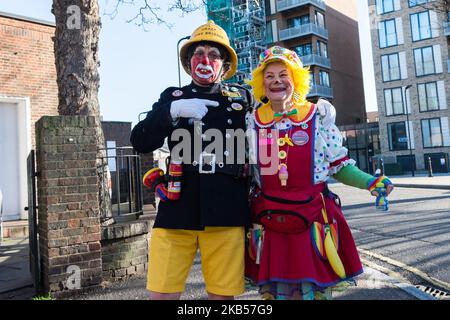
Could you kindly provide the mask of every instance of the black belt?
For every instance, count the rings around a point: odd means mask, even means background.
[[[200,174],[213,174],[217,173],[224,174],[232,176],[236,178],[243,178],[247,176],[246,165],[242,164],[232,164],[234,165],[226,164],[217,164],[216,162],[215,166],[211,166],[208,164],[204,164],[202,170],[200,170],[200,164],[192,165],[194,164],[183,164],[183,172],[197,172]]]

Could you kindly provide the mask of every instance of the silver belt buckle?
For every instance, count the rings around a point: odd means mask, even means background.
[[[200,152],[199,165],[199,173],[204,174],[211,174],[215,173],[216,157],[216,155],[215,154],[207,153],[202,152],[201,154]],[[205,164],[211,166],[211,169],[209,170],[204,170],[203,167]]]

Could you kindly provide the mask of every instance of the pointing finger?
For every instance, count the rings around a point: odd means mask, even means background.
[[[201,102],[204,103],[205,106],[209,106],[218,107],[219,105],[220,104],[216,101],[214,101],[206,99],[200,99]]]

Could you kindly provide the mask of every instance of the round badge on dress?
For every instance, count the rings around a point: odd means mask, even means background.
[[[237,103],[232,103],[231,106],[231,108],[237,111],[241,111],[243,108],[243,106],[241,104]]]
[[[278,146],[284,146],[286,142],[285,141],[283,138],[279,138],[277,142],[278,142]]]
[[[183,92],[180,90],[176,90],[172,92],[172,95],[175,97],[179,97],[183,95]]]
[[[292,140],[295,145],[300,146],[307,144],[309,140],[309,137],[307,133],[303,131],[299,130],[299,131],[294,132],[292,136]]]
[[[305,130],[309,128],[307,127],[309,127],[307,123],[302,123],[301,126],[301,128]]]

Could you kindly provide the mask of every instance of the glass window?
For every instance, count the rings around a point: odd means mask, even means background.
[[[272,14],[271,10],[271,6],[270,2],[272,1],[266,1],[268,0],[264,1],[265,3],[265,12],[266,16],[267,16]],[[209,4],[212,1],[208,1]],[[225,3],[224,6],[221,8],[225,7]]]
[[[422,134],[424,147],[439,147],[443,146],[442,131],[440,120],[439,118],[435,118],[433,119],[429,119],[421,120],[422,126]]]
[[[270,21],[266,23],[266,39],[267,43],[273,43],[273,37],[272,24]]]
[[[407,150],[408,148],[408,141],[405,122],[396,122],[394,123],[388,123],[388,132],[389,144],[389,148],[391,151],[398,150]]]
[[[311,55],[312,53],[312,44],[310,43],[306,43],[308,44],[305,44],[295,47],[294,50],[297,54],[298,56],[303,57],[301,56]]]
[[[302,25],[310,23],[310,19],[309,15],[304,15],[297,17],[288,19],[287,24],[288,24],[288,28],[293,28],[302,26]]]
[[[330,87],[329,74],[328,72],[324,71],[319,71],[320,79],[320,84],[327,87]]]
[[[429,0],[409,0],[409,7],[413,7],[419,5],[419,4],[423,4],[429,2]]]
[[[394,10],[394,0],[377,0],[377,4],[380,14],[382,14],[395,11]]]
[[[315,84],[315,77],[313,72],[312,71],[309,75],[310,81],[310,86],[314,86]]]
[[[431,26],[429,12],[427,11],[410,15],[411,22],[412,36],[413,41],[416,41],[431,38],[432,36],[431,30]]]
[[[400,69],[400,65],[398,52],[394,54],[386,55],[381,56],[383,81],[388,81],[399,80],[401,76]]]
[[[321,12],[317,11],[315,13],[316,24],[321,27],[325,28],[325,20],[324,16]]]
[[[379,23],[379,34],[380,48],[397,45],[397,35],[396,30],[395,19],[393,19],[389,20],[383,21]]]
[[[317,40],[317,51],[318,55],[322,56],[323,57],[328,58],[328,53],[327,44],[325,42]]]
[[[386,113],[388,116],[393,115],[397,115],[404,114],[403,100],[402,93],[402,89],[400,88],[394,88],[392,89],[385,89],[384,92],[385,99]]]
[[[435,82],[429,82],[431,83],[418,84],[418,88],[419,102],[420,111],[428,111],[439,110],[439,101],[437,87],[437,83]]]
[[[416,69],[416,74],[417,76],[421,76],[435,73],[435,67],[433,53],[433,47],[429,46],[431,47],[426,47],[422,48],[414,49],[414,54]]]
[[[116,172],[116,141],[106,141],[107,155],[108,158],[107,159],[108,165],[110,172]]]

